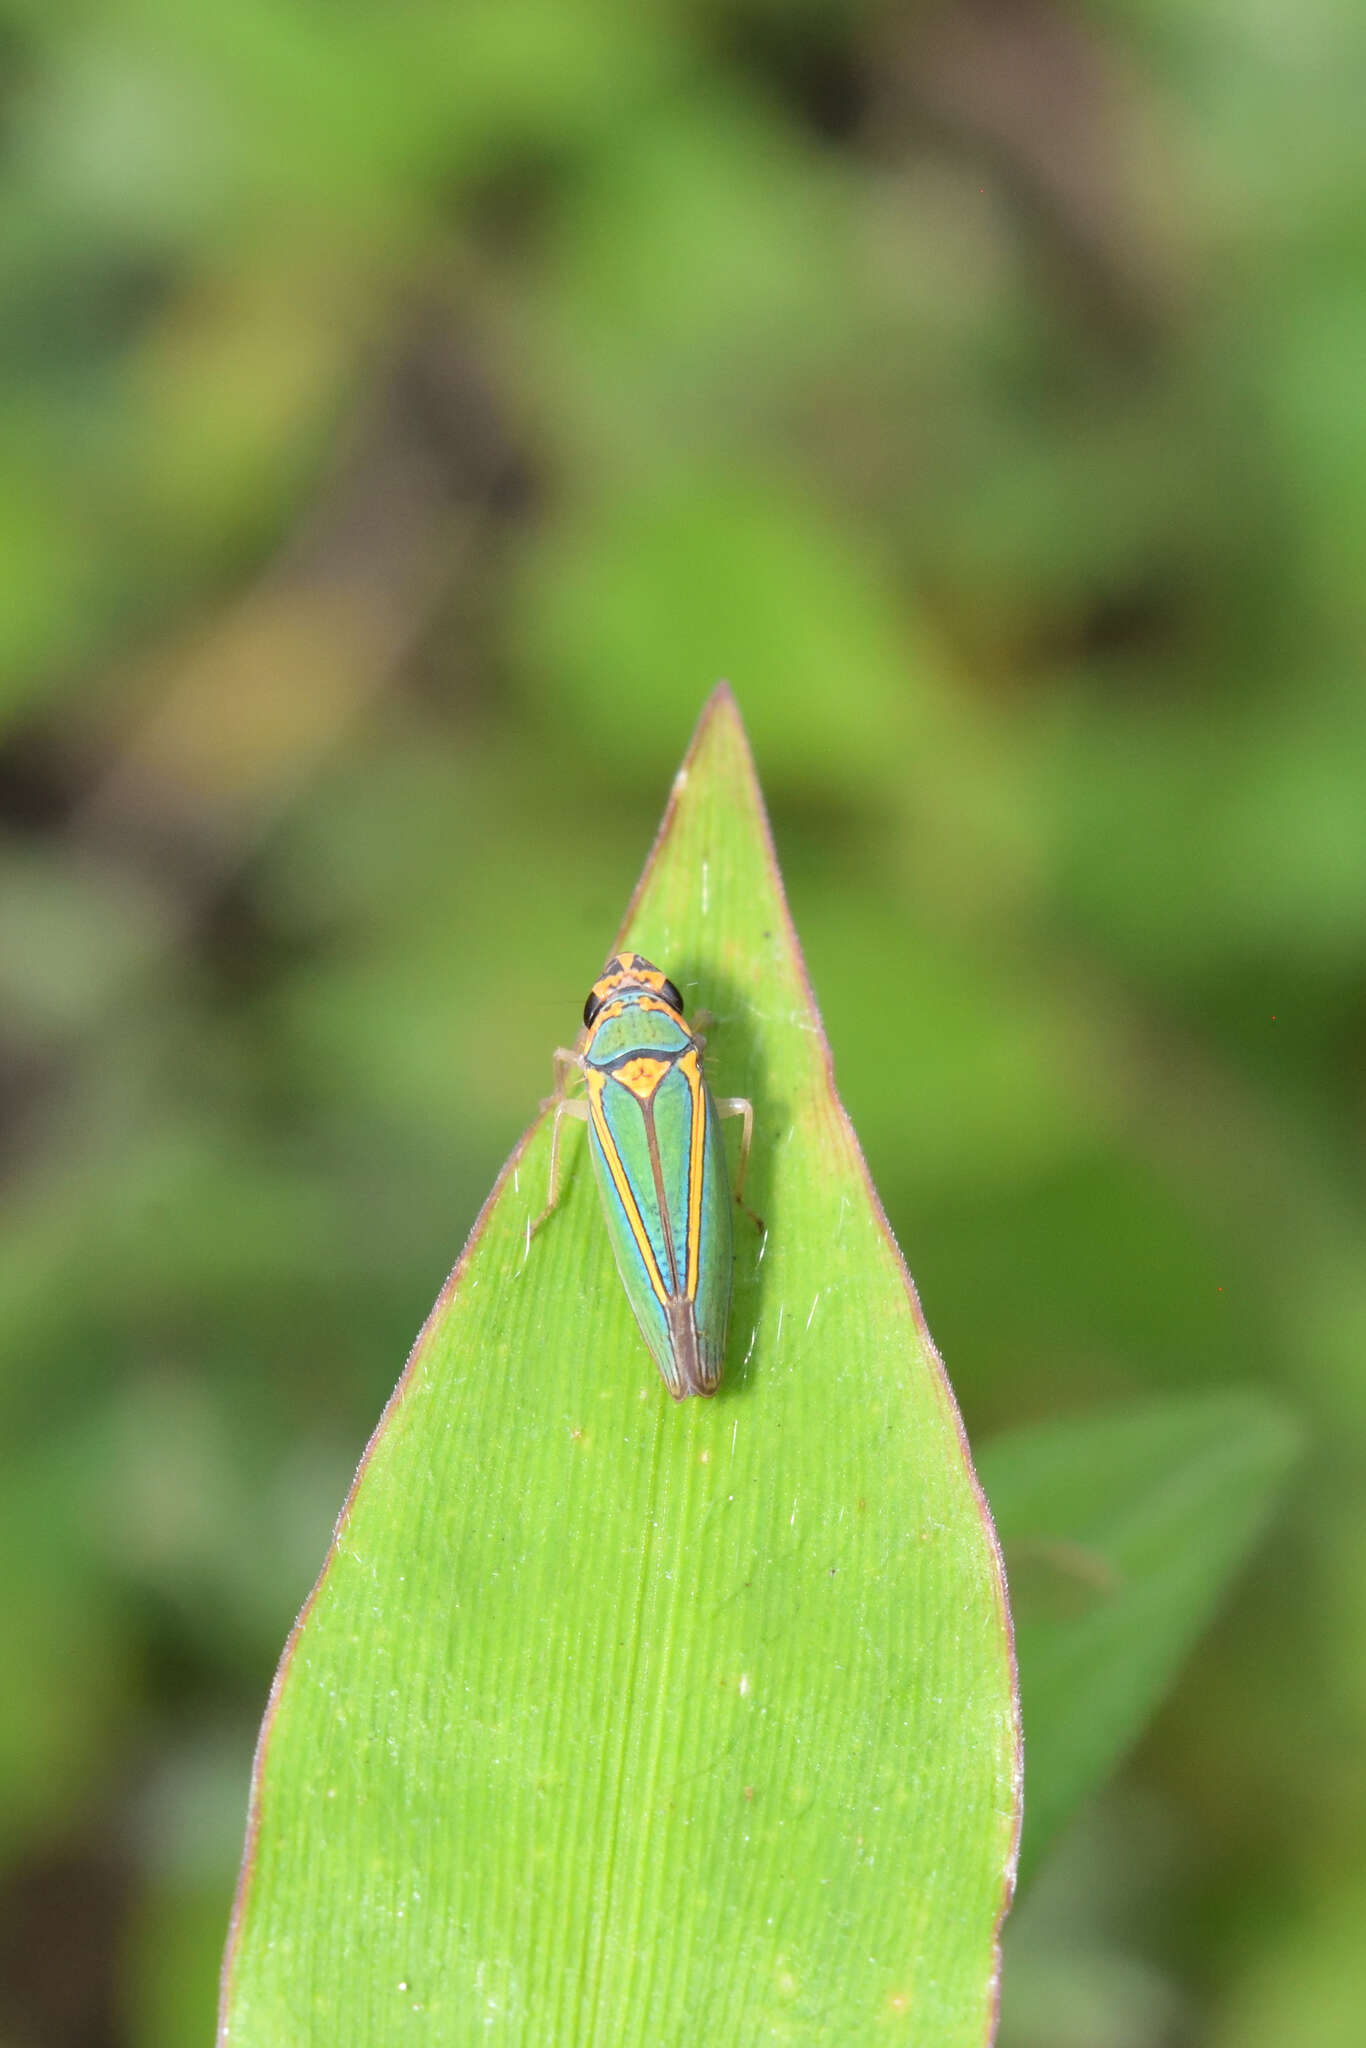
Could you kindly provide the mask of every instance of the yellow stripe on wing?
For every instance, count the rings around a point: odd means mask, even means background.
[[[590,1069],[587,1079],[590,1114],[619,1199],[646,1270],[647,1278],[661,1305],[666,1305],[670,1296],[662,1281],[653,1249],[611,1131],[602,1108],[602,1096],[609,1077]]]
[[[698,1053],[695,1047],[685,1053],[678,1063],[688,1082],[692,1100],[692,1119],[688,1201],[686,1294],[689,1300],[695,1301],[698,1287],[705,1152],[707,1133],[706,1098]]]

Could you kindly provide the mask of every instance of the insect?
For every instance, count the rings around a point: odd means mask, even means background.
[[[703,1038],[688,1031],[677,986],[642,955],[625,951],[610,958],[586,999],[579,1048],[556,1050],[549,1197],[541,1221],[557,1203],[560,1121],[567,1114],[587,1122],[592,1160],[616,1262],[639,1327],[673,1398],[714,1393],[723,1369],[732,1285],[731,1195],[720,1118],[735,1114],[745,1118],[736,1188],[743,1179],[752,1133],[752,1105],[744,1098],[713,1098],[702,1072]],[[573,1070],[584,1078],[585,1096],[567,1098],[564,1085]]]

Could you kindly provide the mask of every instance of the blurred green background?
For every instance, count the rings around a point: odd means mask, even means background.
[[[0,2048],[173,2048],[208,2039],[255,1729],[273,1666],[366,1436],[616,927],[705,691],[729,675],[748,721],[840,1082],[974,1434],[1186,1387],[1260,1382],[1308,1421],[1311,1449],[1296,1496],[1121,1781],[1071,1833],[1011,1928],[1002,2039],[1014,2048],[1253,2048],[1358,2042],[1366,1985],[1366,1261],[1366,693],[1366,13],[1346,0],[979,0],[952,6],[801,0],[75,0],[2,0],[0,22],[0,1093],[5,1129],[0,1319],[6,1675],[0,1698]]]

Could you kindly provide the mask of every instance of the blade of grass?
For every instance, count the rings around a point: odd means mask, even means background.
[[[895,2041],[944,2048],[984,2042],[993,2031],[999,1928],[1012,1882],[1018,1808],[1018,1741],[1009,1627],[995,1543],[946,1381],[837,1095],[734,701],[722,688],[707,707],[622,933],[714,1014],[707,1064],[718,1092],[751,1095],[757,1112],[748,1196],[769,1225],[765,1240],[740,1213],[730,1360],[718,1398],[671,1403],[638,1336],[614,1269],[582,1148],[570,1130],[562,1203],[532,1240],[546,1185],[548,1123],[540,1117],[509,1161],[421,1337],[363,1463],[322,1576],[285,1653],[259,1744],[249,1836],[224,1981],[221,2039],[238,2047],[499,2041],[630,2048],[630,2044]]]
[[[1280,1409],[1255,1393],[1229,1391],[1167,1400],[1135,1410],[1047,1425],[1002,1436],[984,1447],[978,1461],[1004,1545],[1011,1580],[1029,1768],[1021,1878],[1029,1876],[1082,1801],[1104,1781],[1137,1737],[1254,1545],[1299,1453],[1300,1431]]]

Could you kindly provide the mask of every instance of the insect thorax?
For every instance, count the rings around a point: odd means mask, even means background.
[[[689,1034],[665,1008],[629,1002],[618,1015],[601,1017],[593,1028],[584,1056],[595,1065],[605,1065],[630,1052],[651,1053],[670,1058],[687,1049],[691,1041]]]

